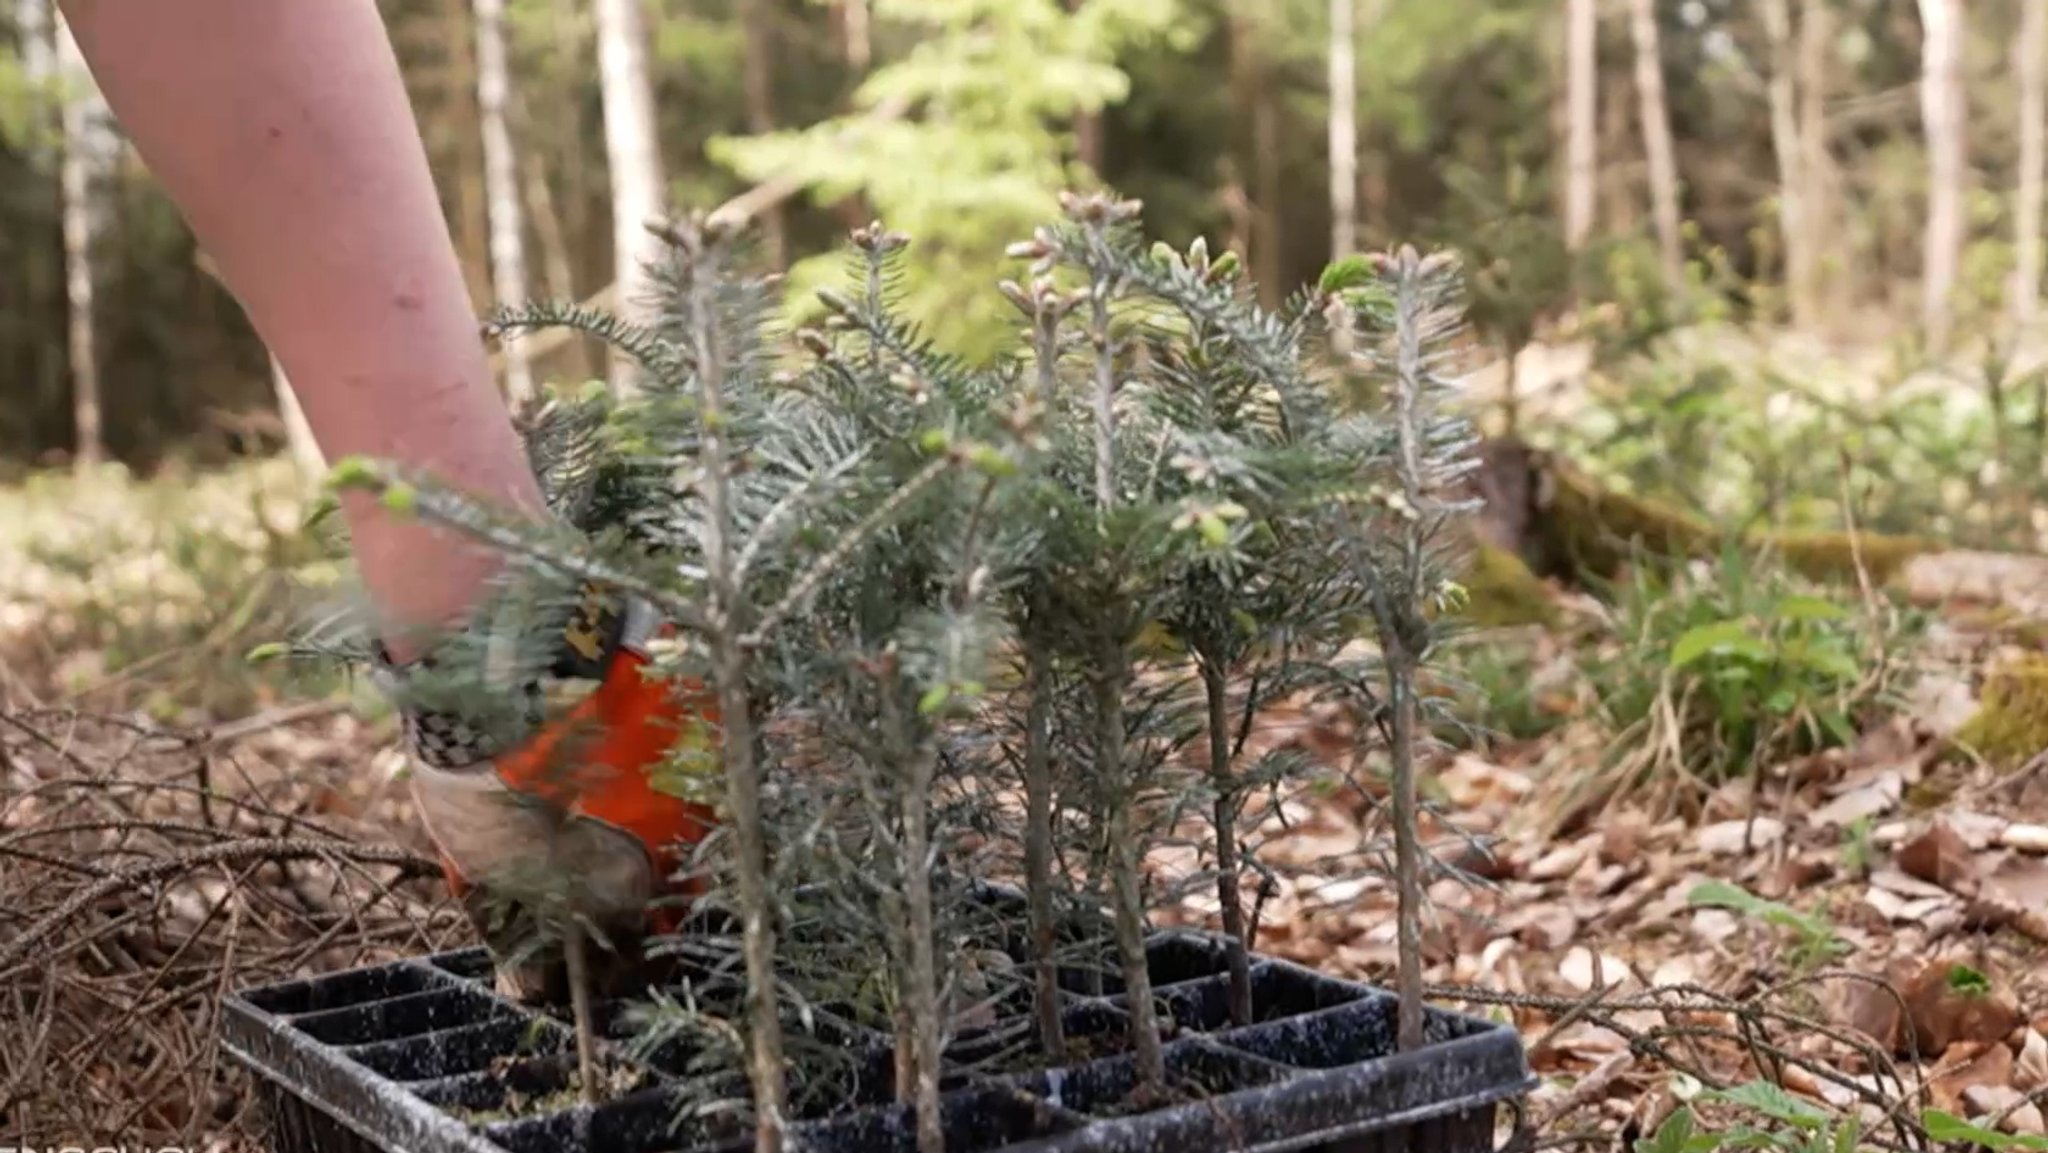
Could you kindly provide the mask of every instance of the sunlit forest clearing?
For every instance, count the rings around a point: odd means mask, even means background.
[[[1428,1002],[1513,1025],[1539,1084],[1499,1121],[1496,1149],[2048,1150],[2048,328],[2042,310],[2048,159],[2048,0],[645,0],[383,0],[386,18],[478,318],[537,299],[641,315],[664,241],[640,223],[704,212],[745,225],[781,308],[776,367],[793,375],[815,349],[800,332],[863,333],[833,301],[866,291],[847,238],[874,221],[908,239],[887,304],[947,372],[1037,363],[1024,307],[1036,227],[1086,214],[1062,193],[1104,191],[1142,206],[1143,231],[1195,280],[1240,286],[1246,308],[1372,311],[1357,254],[1455,255],[1454,412],[1476,435],[1431,642],[1417,660],[1421,974]],[[50,0],[12,0],[0,34],[0,1143],[260,1149],[266,1137],[251,1080],[220,1049],[221,998],[233,988],[475,944],[411,800],[398,713],[368,680],[333,666],[253,658],[350,609],[359,589],[322,454],[278,365],[106,107]],[[1245,926],[1257,951],[1393,990],[1399,969],[1395,706],[1269,689],[1237,738],[1241,755],[1295,765],[1241,813],[1229,866],[1199,837],[1158,835],[1143,845],[1147,908],[1159,925]],[[487,337],[506,400],[625,394],[627,361],[591,336],[560,329]],[[1304,341],[1303,366],[1343,414],[1382,412],[1394,388],[1348,348]],[[1379,676],[1386,634],[1361,610],[1341,625]],[[1116,365],[1135,380],[1175,362],[1154,349]]]

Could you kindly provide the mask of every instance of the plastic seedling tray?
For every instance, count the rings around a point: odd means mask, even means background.
[[[1226,961],[1217,937],[1172,931],[1153,936],[1148,948],[1174,1098],[1156,1107],[1134,1108],[1135,1064],[1127,1050],[1125,1000],[1113,977],[1076,971],[1061,975],[1073,1062],[1048,1069],[1031,1042],[1028,994],[1002,1005],[993,1026],[953,1039],[948,1065],[973,1067],[942,1082],[946,1148],[951,1153],[1138,1153],[1311,1150],[1333,1153],[1485,1153],[1493,1148],[1496,1107],[1534,1087],[1520,1039],[1511,1028],[1479,1018],[1428,1008],[1424,1048],[1395,1053],[1395,999],[1384,991],[1266,956],[1252,957],[1253,1024],[1230,1026]],[[225,1046],[256,1074],[273,1114],[271,1153],[744,1153],[753,1146],[749,1129],[676,1125],[688,1054],[672,1044],[636,1060],[615,1024],[621,1003],[599,1003],[607,1100],[592,1108],[571,1090],[576,1062],[565,1010],[529,1008],[495,994],[485,953],[470,949],[249,990],[229,1000],[224,1020]],[[909,1106],[892,1103],[892,1040],[819,1013],[816,1040],[845,1047],[854,1058],[836,1113],[800,1117],[791,1127],[792,1153],[916,1153],[915,1125]]]

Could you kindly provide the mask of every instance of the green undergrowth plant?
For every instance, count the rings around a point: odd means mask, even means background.
[[[1867,598],[1802,581],[1772,556],[1729,547],[1714,563],[1676,570],[1637,569],[1616,588],[1613,636],[1585,662],[1591,691],[1612,742],[1597,788],[1610,793],[1632,791],[1654,780],[1674,797],[1697,798],[1733,777],[1749,774],[1760,783],[1762,770],[1790,758],[1850,743],[1866,724],[1898,706],[1921,626],[1917,615],[1873,594]]]
[[[252,676],[242,656],[254,641],[286,627],[340,577],[340,566],[301,525],[306,488],[287,463],[267,462],[199,473],[169,467],[156,476],[136,477],[117,464],[82,473],[46,473],[0,491],[0,658],[14,679],[44,701],[104,710],[142,709],[161,722],[211,721],[251,712],[280,691],[315,696],[338,688],[335,678],[318,672],[282,685]]]
[[[907,238],[874,224],[853,234],[845,284],[819,293],[823,323],[786,332],[769,306],[777,286],[746,264],[744,238],[696,220],[667,228],[652,319],[638,324],[579,308],[540,304],[498,315],[498,332],[564,325],[607,339],[647,370],[638,396],[558,395],[523,427],[553,518],[519,521],[380,462],[344,462],[340,480],[497,545],[513,563],[491,602],[492,636],[447,638],[417,692],[485,714],[493,705],[483,672],[544,658],[549,630],[590,582],[646,597],[677,627],[655,646],[655,674],[715,692],[722,718],[686,732],[656,778],[720,815],[694,860],[693,927],[646,943],[680,974],[639,1007],[642,1044],[686,1043],[704,1056],[685,1093],[688,1122],[723,1134],[745,1116],[763,1153],[782,1149],[787,1123],[845,1107],[859,1080],[858,1056],[829,1040],[834,1020],[893,1037],[894,1098],[911,1106],[922,1153],[942,1148],[941,1081],[1122,1051],[1135,1061],[1132,1108],[1200,1092],[1169,1077],[1145,947],[1156,915],[1189,882],[1209,888],[1220,911],[1235,1022],[1256,1018],[1247,957],[1257,918],[1244,880],[1267,870],[1245,833],[1327,769],[1296,752],[1251,752],[1258,714],[1281,700],[1331,701],[1387,743],[1401,909],[1401,1048],[1421,1044],[1420,906],[1429,875],[1415,833],[1418,762],[1435,715],[1420,686],[1457,625],[1461,487],[1476,439],[1448,410],[1461,280],[1448,256],[1353,257],[1269,310],[1229,256],[1146,244],[1135,201],[1066,195],[1060,216],[1008,249],[1020,276],[996,287],[1023,333],[1012,355],[974,366],[939,352],[900,312]],[[1056,988],[1065,972],[1127,994],[1127,1027],[1104,1037],[1063,1037]],[[1344,403],[1328,352],[1334,343],[1382,401],[1364,410]],[[1160,877],[1152,850],[1193,842],[1203,863],[1196,878]],[[361,621],[313,647],[360,655]]]
[[[2007,1132],[1991,1125],[1992,1117],[1967,1117],[1935,1108],[1917,1113],[1901,1108],[1886,1120],[1884,1140],[1855,1113],[1834,1109],[1795,1095],[1769,1081],[1753,1080],[1717,1090],[1683,1077],[1682,1102],[1652,1132],[1634,1139],[1631,1153],[1720,1153],[1724,1151],[1763,1151],[1767,1153],[1856,1153],[1897,1147],[1901,1137],[1914,1141],[1913,1147],[1962,1150],[1975,1149],[1995,1153],[2048,1150],[2048,1137]]]

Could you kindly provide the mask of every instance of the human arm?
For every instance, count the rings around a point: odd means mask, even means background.
[[[430,473],[484,501],[539,514],[541,494],[492,380],[475,317],[387,33],[372,0],[176,0],[62,0],[61,7],[99,86],[132,143],[182,213],[291,381],[317,440],[330,460],[358,454]],[[395,658],[416,655],[411,630],[445,625],[465,617],[497,564],[489,551],[449,530],[390,515],[362,494],[349,494],[343,502],[357,562]]]

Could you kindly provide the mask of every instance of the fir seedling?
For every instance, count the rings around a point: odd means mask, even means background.
[[[1070,1062],[1058,975],[1068,953],[1100,948],[1121,975],[1138,1106],[1171,1097],[1146,942],[1159,895],[1143,868],[1151,848],[1198,814],[1224,926],[1233,1022],[1254,1020],[1249,957],[1256,925],[1240,878],[1263,867],[1242,834],[1254,796],[1306,770],[1299,754],[1246,755],[1256,717],[1274,701],[1312,691],[1359,700],[1390,726],[1401,908],[1402,1045],[1419,1042],[1420,864],[1414,829],[1419,667],[1435,652],[1450,591],[1438,551],[1471,434],[1442,413],[1441,357],[1453,328],[1450,262],[1415,255],[1346,264],[1275,312],[1259,308],[1230,258],[1144,248],[1135,201],[1065,196],[1065,217],[1009,250],[1031,264],[1029,283],[1000,286],[1027,325],[1023,354],[979,371],[937,353],[896,310],[904,238],[874,225],[853,234],[852,289],[819,293],[827,321],[782,355],[766,316],[770,285],[741,273],[730,237],[695,221],[660,230],[671,249],[647,325],[549,305],[499,316],[498,331],[560,323],[602,336],[642,361],[647,384],[627,405],[595,393],[545,408],[524,427],[556,523],[514,521],[416,478],[358,465],[353,478],[399,506],[501,545],[527,580],[505,599],[543,622],[588,581],[650,599],[680,630],[657,651],[657,675],[701,683],[718,699],[719,732],[687,734],[662,770],[664,786],[718,807],[722,824],[699,848],[696,926],[652,945],[690,967],[680,995],[664,989],[645,1010],[650,1045],[689,1044],[697,1062],[682,1095],[701,1119],[751,1107],[758,1149],[777,1153],[790,1120],[839,1110],[862,1072],[812,1026],[831,1018],[894,1034],[896,1095],[915,1122],[920,1153],[942,1153],[939,1084],[1010,1061],[991,1047],[1035,1044],[1053,1064]],[[1386,398],[1384,411],[1349,411],[1303,350],[1325,315],[1345,318],[1344,347]],[[1025,967],[997,954],[1006,929],[980,881],[1022,857]],[[991,1017],[1015,981],[1032,993],[1029,1022]],[[1013,775],[1024,787],[1019,817],[989,795]],[[1377,663],[1348,655],[1366,628],[1380,635]],[[977,1030],[969,1059],[953,1043]]]
[[[1427,732],[1422,726],[1418,676],[1448,627],[1443,619],[1462,593],[1447,575],[1458,570],[1452,521],[1478,507],[1476,501],[1456,498],[1463,476],[1477,467],[1476,436],[1467,422],[1448,413],[1456,383],[1444,370],[1461,322],[1455,260],[1447,253],[1424,258],[1405,246],[1398,254],[1377,260],[1378,277],[1388,291],[1378,301],[1385,340],[1369,342],[1358,353],[1384,381],[1395,448],[1391,482],[1377,487],[1358,538],[1361,560],[1376,575],[1371,611],[1384,668],[1398,895],[1398,1045],[1405,1051],[1423,1043],[1421,916],[1425,885],[1418,829],[1416,761]]]

